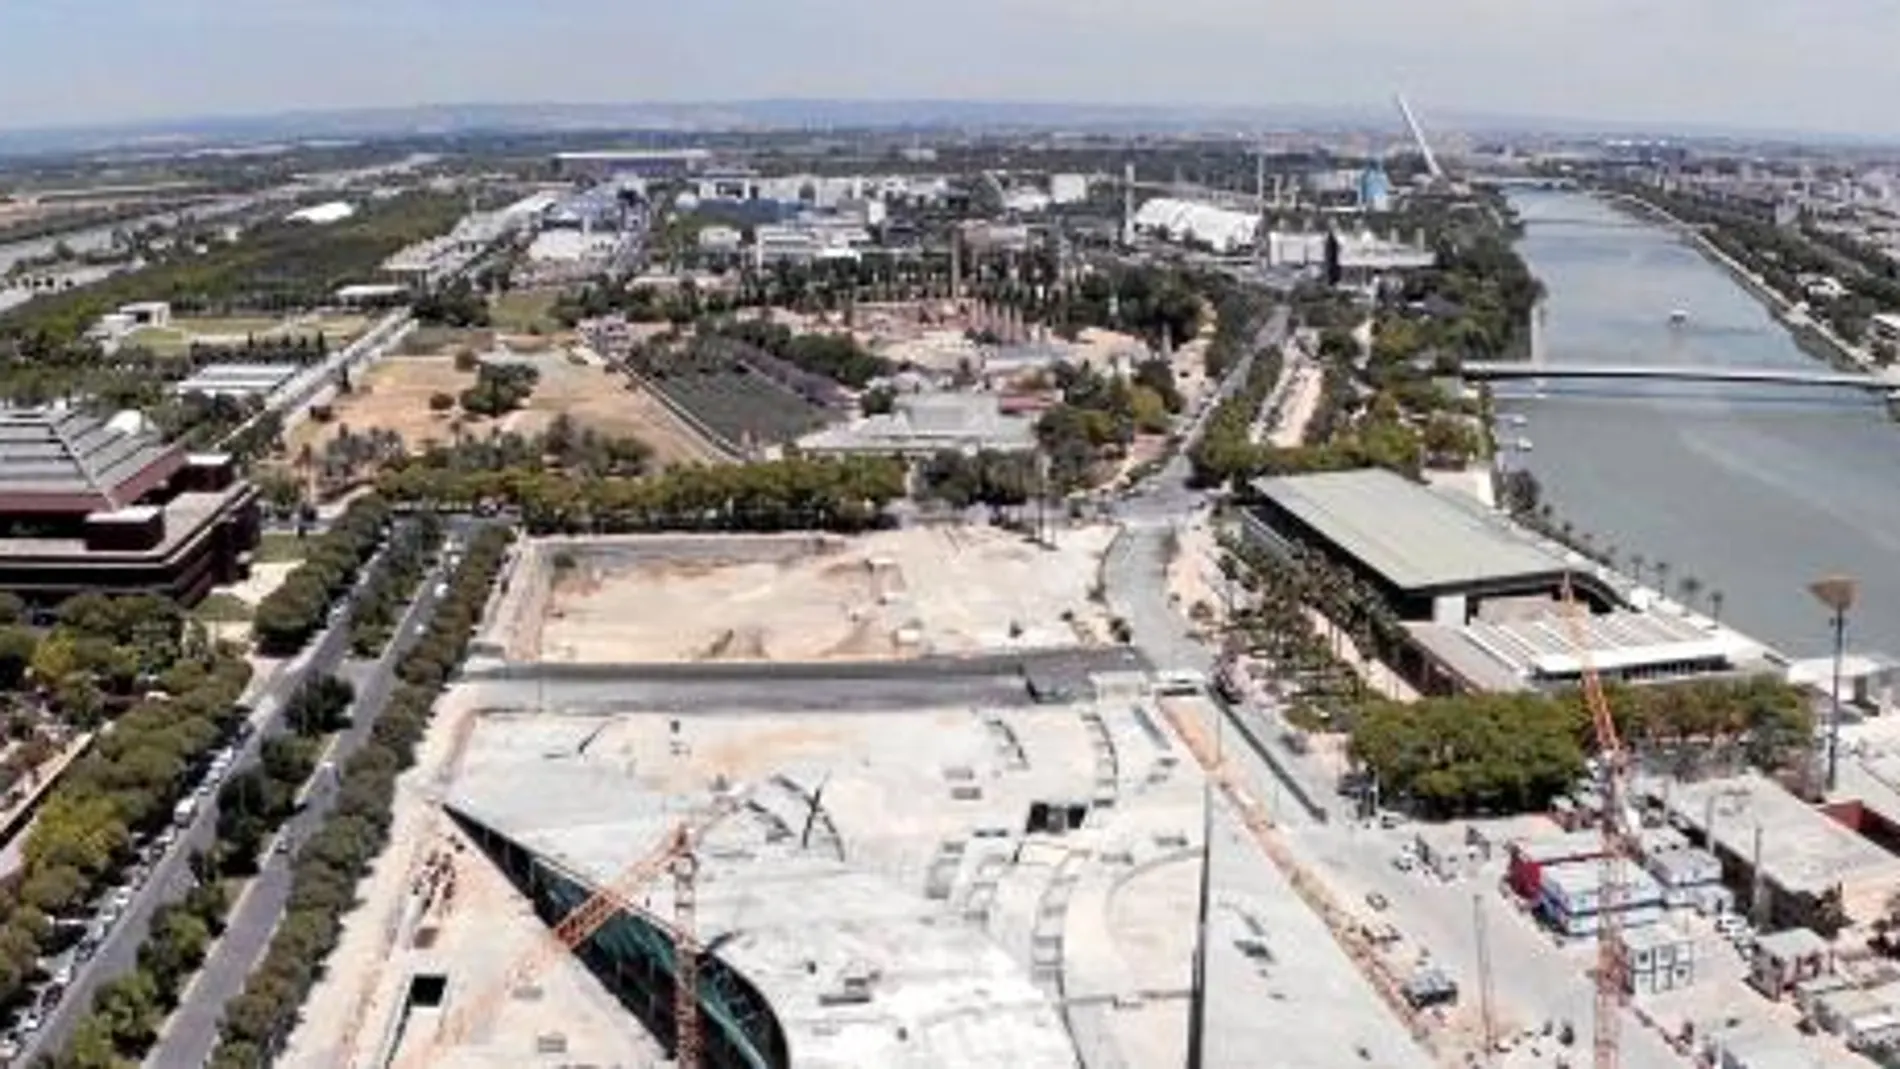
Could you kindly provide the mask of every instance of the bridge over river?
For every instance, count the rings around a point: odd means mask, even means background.
[[[1538,362],[1469,362],[1463,365],[1463,375],[1470,380],[1640,380],[1751,384],[1827,388],[1852,388],[1893,395],[1900,391],[1900,380],[1872,374],[1779,367],[1747,367],[1712,365],[1684,365],[1680,366],[1546,363]]]

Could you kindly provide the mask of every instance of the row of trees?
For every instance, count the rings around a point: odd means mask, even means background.
[[[432,513],[425,513],[397,533],[358,596],[352,600],[350,629],[352,651],[359,657],[375,656],[389,640],[402,613],[412,598],[443,538],[444,529],[440,518]]]
[[[16,1004],[26,991],[40,955],[55,952],[79,937],[77,928],[55,923],[56,919],[89,917],[93,900],[133,861],[135,841],[169,823],[174,805],[213,750],[232,734],[247,712],[236,703],[251,676],[248,664],[233,650],[182,641],[182,629],[165,636],[147,632],[137,607],[91,595],[43,640],[34,669],[91,676],[79,652],[123,637],[152,658],[143,664],[143,697],[131,702],[51,792],[25,841],[22,866],[0,895],[0,1005]],[[142,654],[133,651],[127,658],[136,663]]]
[[[1376,779],[1383,798],[1406,800],[1430,815],[1538,811],[1578,785],[1595,745],[1592,726],[1577,692],[1478,695],[1429,699],[1412,704],[1372,701],[1360,711],[1351,729],[1350,755]],[[1798,689],[1767,676],[1741,680],[1705,680],[1637,687],[1610,685],[1605,690],[1621,732],[1641,758],[1682,771],[1746,762],[1769,771],[1781,770],[1802,752],[1813,731],[1812,714]]]
[[[918,472],[918,496],[923,499],[941,501],[953,508],[963,509],[979,503],[999,509],[1025,505],[1038,490],[1035,458],[1018,453],[1002,453],[985,449],[971,456],[955,450],[943,450],[921,465]]]
[[[291,731],[266,738],[260,749],[260,764],[231,775],[219,790],[215,840],[209,852],[194,853],[191,860],[196,887],[181,903],[161,908],[139,952],[136,966],[101,987],[64,1048],[50,1059],[53,1069],[113,1069],[148,1058],[157,1038],[157,1028],[179,1001],[183,988],[209,951],[211,941],[226,925],[229,904],[222,889],[226,879],[254,875],[263,845],[295,811],[298,793],[315,768],[322,737],[344,726],[354,694],[350,684],[330,675],[303,682],[292,695],[285,713]]]
[[[825,458],[796,457],[744,465],[676,467],[663,473],[637,478],[567,476],[524,468],[473,470],[452,463],[453,450],[441,450],[390,468],[378,481],[379,492],[390,500],[416,506],[467,509],[486,503],[517,509],[529,530],[535,533],[624,533],[671,530],[773,531],[807,529],[858,531],[883,523],[885,507],[906,495],[906,468],[899,460],[869,457]]]
[[[800,333],[764,319],[724,320],[701,329],[751,345],[805,372],[819,375],[855,389],[863,389],[875,378],[891,374],[896,368],[890,362],[869,352],[848,333]]]
[[[253,635],[261,652],[272,655],[286,655],[298,652],[323,625],[329,611],[354,585],[364,564],[374,555],[387,530],[391,515],[387,501],[372,495],[357,499],[325,533],[314,540],[304,558],[279,587],[260,601],[253,617]]]
[[[1284,368],[1284,356],[1278,347],[1257,351],[1244,383],[1209,415],[1201,436],[1190,451],[1191,481],[1198,487],[1212,487],[1251,475],[1257,468],[1257,448],[1252,439],[1253,427]],[[1231,317],[1224,307],[1210,355],[1220,349],[1222,371],[1244,354],[1246,348],[1254,345],[1266,308],[1257,303],[1241,307],[1236,301],[1235,314]]]
[[[320,227],[280,220],[258,223],[231,240],[217,234],[177,242],[168,249],[155,252],[144,269],[112,276],[91,285],[40,296],[0,316],[0,338],[39,334],[59,344],[75,344],[98,317],[126,303],[145,300],[169,301],[178,314],[209,315],[248,312],[283,313],[327,304],[336,288],[374,272],[388,256],[406,245],[448,231],[463,212],[466,204],[453,194],[413,193],[369,204],[354,218]]]
[[[322,828],[296,853],[288,907],[264,958],[247,981],[245,991],[226,1008],[219,1045],[209,1064],[215,1069],[244,1069],[267,1062],[278,1052],[298,1018],[303,1003],[340,938],[342,917],[356,906],[356,885],[388,841],[397,776],[415,761],[416,748],[427,729],[435,699],[462,657],[512,537],[502,528],[489,528],[476,537],[450,582],[450,591],[437,607],[428,630],[398,670],[402,682],[375,723],[369,741],[343,766],[334,808]]]
[[[157,907],[147,938],[140,946],[135,967],[97,988],[88,1012],[79,1019],[64,1049],[43,1059],[42,1065],[54,1069],[118,1069],[137,1064],[156,1042],[159,1028],[226,925],[229,902],[222,884],[209,879],[196,884],[180,901]]]

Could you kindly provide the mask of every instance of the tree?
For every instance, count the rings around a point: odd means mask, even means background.
[[[1703,588],[1702,580],[1692,575],[1684,575],[1678,581],[1678,589],[1686,606],[1693,609],[1698,596]]]
[[[150,970],[164,988],[175,991],[203,960],[212,938],[211,933],[205,922],[188,908],[172,907],[162,910],[154,925],[152,934],[139,952],[141,965]]]
[[[16,625],[0,627],[0,689],[7,690],[18,689],[31,665],[39,644],[39,637],[32,630]]]
[[[1725,594],[1721,589],[1710,590],[1709,597],[1712,617],[1717,623],[1721,622],[1722,614],[1725,601]]]
[[[455,396],[447,392],[437,391],[430,396],[429,407],[433,412],[446,412],[454,408],[456,404]]]

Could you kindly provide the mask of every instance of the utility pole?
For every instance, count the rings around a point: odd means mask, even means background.
[[[1854,606],[1858,583],[1852,578],[1843,575],[1827,576],[1809,586],[1810,593],[1830,611],[1833,643],[1832,685],[1830,695],[1830,710],[1826,732],[1825,774],[1823,795],[1833,792],[1838,784],[1838,758],[1841,717],[1841,680],[1844,655],[1844,642],[1847,612]]]
[[[1482,1032],[1485,1052],[1483,1060],[1486,1065],[1495,1064],[1498,1037],[1495,1017],[1492,970],[1488,947],[1482,893],[1472,893],[1475,937],[1475,947],[1477,952],[1480,988]]]

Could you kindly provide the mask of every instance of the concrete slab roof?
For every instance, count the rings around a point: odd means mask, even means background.
[[[1125,701],[1027,708],[935,708],[775,714],[747,711],[576,717],[494,716],[475,731],[447,805],[465,819],[517,843],[584,885],[601,886],[649,851],[721,781],[745,795],[744,807],[700,838],[697,924],[700,941],[759,991],[780,1023],[793,1064],[834,1069],[872,1065],[910,1069],[1075,1068],[1081,1034],[1126,1066],[1180,1065],[1185,1049],[1194,946],[1202,795],[1198,778]],[[1025,830],[1038,805],[1088,812],[1084,825],[1059,834]],[[664,923],[674,908],[669,880],[639,889],[634,906]],[[869,1001],[838,1005],[834,996],[849,975],[868,977]],[[821,816],[813,817],[809,791],[823,782]]]
[[[1884,886],[1900,879],[1900,859],[1806,803],[1769,778],[1752,774],[1668,786],[1665,801],[1670,812],[1696,832],[1709,836],[1728,855],[1744,859],[1755,857],[1757,830],[1761,837],[1762,866],[1769,881],[1786,892],[1818,895],[1840,884],[1852,900],[1857,885]]]
[[[1415,483],[1385,469],[1362,470],[1259,479],[1253,486],[1266,499],[1401,590],[1422,590],[1553,575],[1566,571],[1567,563],[1502,515],[1457,495]]]

